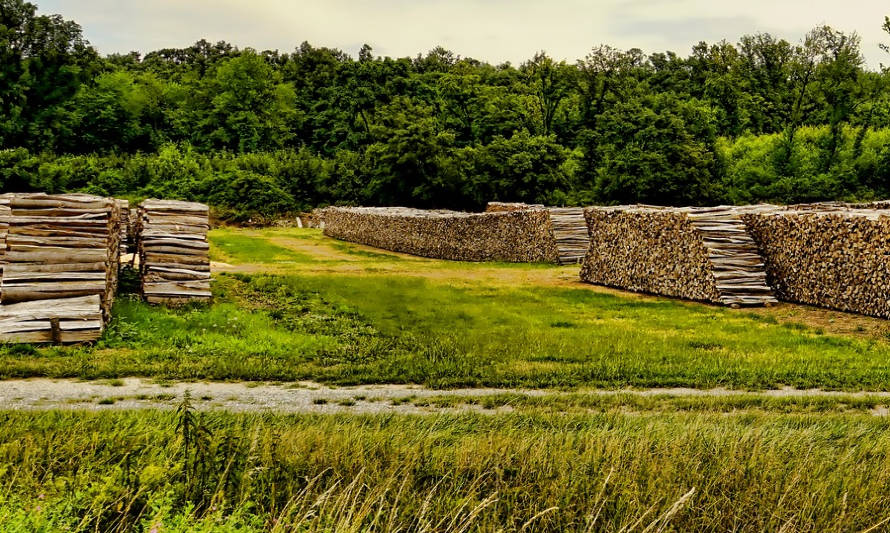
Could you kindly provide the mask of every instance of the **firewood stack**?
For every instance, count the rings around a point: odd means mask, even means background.
[[[138,250],[142,280],[142,292],[147,302],[155,304],[171,304],[175,305],[198,301],[207,301],[211,298],[209,248],[207,237],[209,226],[209,210],[206,205],[187,202],[151,199],[141,203],[137,230],[138,234]]]
[[[749,306],[770,305],[778,302],[768,284],[764,261],[738,210],[730,207],[718,207],[714,208],[692,208],[685,210],[693,228],[698,232],[707,251],[719,296],[719,303],[732,306]]]
[[[580,264],[589,249],[590,240],[583,208],[549,208],[551,223],[559,252],[559,265]]]
[[[590,236],[590,248],[582,264],[581,279],[587,282],[629,290],[734,306],[771,304],[776,301],[766,281],[763,263],[757,254],[756,245],[747,233],[739,215],[729,208],[703,209],[678,209],[641,206],[623,206],[608,208],[593,207],[585,210]]]
[[[582,261],[589,247],[589,236],[583,208],[579,207],[573,208],[563,208],[551,207],[547,208],[540,204],[488,202],[485,213],[497,213],[512,212],[539,209],[547,209],[550,216],[551,226],[558,251],[558,258],[557,262],[561,265],[578,264]]]
[[[789,209],[777,208],[754,211],[742,215],[765,260],[769,282],[781,300],[813,305],[886,318],[890,318],[890,218],[885,210],[841,208],[832,206],[820,209],[808,208]]]
[[[886,210],[890,209],[890,200],[883,200],[881,201],[877,201],[861,203],[848,204],[847,207],[855,209],[867,209],[882,210]]]
[[[399,252],[432,258],[464,261],[557,262],[558,253],[550,224],[549,214],[545,209],[535,208],[516,211],[489,213],[468,213],[449,211],[427,211],[405,208],[347,208],[331,207],[325,211],[325,235],[339,239]]]
[[[117,279],[117,254],[119,250],[119,213],[113,200],[89,195],[5,194],[10,210],[2,283],[0,287],[0,342],[84,342],[98,339],[110,315]]]

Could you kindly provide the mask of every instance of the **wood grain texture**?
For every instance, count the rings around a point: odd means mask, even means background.
[[[2,246],[3,273],[0,291],[0,342],[88,342],[98,339],[109,319],[117,286],[121,231],[121,203],[112,199],[80,194],[51,195],[39,193],[15,193],[0,196],[0,217],[5,233]]]
[[[4,249],[5,275],[0,286],[0,301],[3,305],[33,301],[54,300],[91,295],[99,295],[105,321],[109,318],[117,285],[120,247],[120,231],[122,214],[119,202],[112,199],[80,194],[51,195],[39,193],[17,193],[2,195],[2,204],[9,207],[9,214],[4,219],[8,226]]]

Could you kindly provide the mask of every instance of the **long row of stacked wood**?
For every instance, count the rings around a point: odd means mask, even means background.
[[[697,209],[693,208],[680,209],[649,206],[621,206],[606,208],[589,208],[585,210],[590,236],[590,247],[582,266],[581,277],[584,281],[623,289],[735,306],[772,304],[777,301],[766,281],[765,268],[754,242],[748,234],[738,213],[730,208]]]
[[[399,252],[432,258],[467,261],[542,262],[557,262],[558,252],[550,225],[549,215],[545,209],[537,208],[487,213],[469,213],[449,211],[427,211],[405,208],[345,208],[333,207],[325,211],[325,235],[339,239]]]
[[[757,206],[677,209],[642,206],[625,206],[614,208],[588,208],[585,212],[592,241],[581,272],[582,280],[625,289],[733,305],[762,305],[779,300],[813,305],[890,319],[890,211],[886,202],[857,205],[832,202],[791,206],[761,205]]]
[[[589,247],[589,238],[587,225],[585,220],[583,208],[577,207],[569,208],[549,207],[539,204],[488,202],[485,213],[497,213],[523,211],[531,209],[548,210],[551,228],[558,252],[557,262],[561,265],[578,264],[584,259]]]
[[[2,197],[2,203],[9,208],[2,281],[0,285],[0,342],[83,342],[98,339],[109,317],[117,283],[121,211],[114,200],[86,195],[9,194]]]
[[[205,301],[211,299],[209,248],[207,237],[209,229],[209,210],[206,205],[196,203],[153,199],[144,201],[140,206],[137,224],[138,246],[143,295],[149,303],[179,304],[195,301]]]
[[[780,300],[813,305],[885,318],[890,318],[890,218],[887,211],[879,208],[861,209],[835,205],[818,205],[787,208],[746,209],[742,216],[765,261],[769,281]]]

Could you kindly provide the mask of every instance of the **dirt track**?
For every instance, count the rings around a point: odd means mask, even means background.
[[[73,409],[80,410],[173,409],[179,405],[186,391],[190,392],[197,409],[239,412],[325,413],[347,412],[359,414],[388,413],[417,414],[441,412],[472,411],[495,413],[512,410],[509,406],[496,409],[484,409],[480,406],[463,404],[456,408],[419,407],[406,400],[448,396],[477,397],[506,393],[534,396],[569,394],[605,395],[618,393],[644,396],[661,395],[693,397],[723,397],[743,395],[755,395],[769,397],[813,396],[850,398],[866,396],[890,399],[890,392],[869,392],[849,393],[815,390],[777,389],[753,393],[739,390],[717,389],[701,390],[691,389],[601,390],[582,390],[569,393],[546,390],[500,389],[473,389],[435,390],[413,385],[375,385],[335,388],[313,383],[284,384],[195,382],[166,384],[137,378],[128,378],[121,380],[86,382],[82,381],[40,379],[0,381],[0,409],[21,410]],[[886,414],[886,409],[880,408],[875,414]]]

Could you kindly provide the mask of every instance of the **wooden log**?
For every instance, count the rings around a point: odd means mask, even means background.
[[[20,247],[16,249],[7,250],[6,261],[10,263],[66,264],[80,262],[86,262],[93,263],[109,261],[109,252],[106,248],[94,249],[75,249],[48,247]]]
[[[550,221],[559,253],[559,264],[579,264],[588,250],[590,241],[588,229],[584,215],[583,208],[549,208]]]

